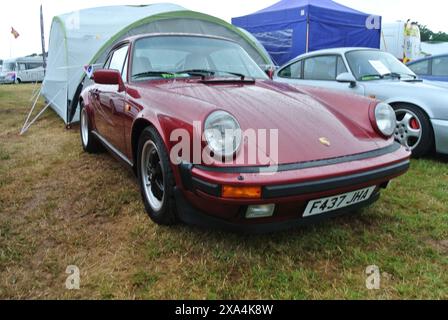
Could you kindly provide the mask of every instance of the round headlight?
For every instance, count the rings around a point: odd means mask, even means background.
[[[208,116],[205,122],[204,131],[204,135],[207,143],[210,149],[215,155],[223,157],[228,157],[237,152],[240,146],[242,137],[240,125],[234,117],[225,111],[215,111]]]
[[[379,130],[384,136],[388,137],[392,136],[395,130],[396,124],[396,115],[394,110],[389,104],[385,103],[379,103],[375,109],[375,116],[376,124]]]

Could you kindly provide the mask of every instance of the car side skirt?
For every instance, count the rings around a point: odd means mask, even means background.
[[[92,133],[109,151],[115,155],[121,160],[127,164],[128,166],[133,167],[134,163],[130,160],[122,153],[117,149],[110,143],[101,135],[97,132],[96,131],[92,131]]]

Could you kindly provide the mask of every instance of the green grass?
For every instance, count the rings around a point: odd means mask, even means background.
[[[78,129],[66,130],[62,122],[52,111],[47,111],[25,136],[18,135],[29,108],[32,85],[0,85],[0,298],[125,299],[185,298],[190,299],[237,299],[242,298],[269,299],[448,299],[448,162],[446,158],[433,156],[422,160],[414,160],[409,173],[393,182],[377,204],[354,217],[339,218],[322,224],[266,236],[246,236],[210,231],[202,231],[189,226],[161,227],[153,224],[145,214],[135,179],[130,172],[106,153],[95,156],[83,153],[79,140]],[[382,273],[381,290],[367,291],[365,270],[368,265],[378,265]],[[69,264],[78,266],[81,273],[81,289],[76,291],[65,290],[66,268]]]

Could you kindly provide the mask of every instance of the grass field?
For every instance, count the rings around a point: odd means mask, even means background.
[[[440,157],[412,161],[412,171],[393,183],[377,204],[354,217],[339,218],[322,224],[267,236],[244,236],[200,230],[186,226],[167,228],[154,225],[144,212],[135,177],[107,153],[96,156],[83,153],[80,143],[78,129],[66,130],[62,122],[52,111],[48,111],[23,137],[18,134],[30,105],[32,85],[0,85],[0,298],[77,299],[81,298],[168,299],[172,298],[187,299],[341,299],[415,299],[448,299],[448,159]],[[380,290],[367,290],[365,270],[368,265],[377,265],[382,273]],[[78,265],[81,275],[81,290],[67,290],[65,286],[67,265]]]

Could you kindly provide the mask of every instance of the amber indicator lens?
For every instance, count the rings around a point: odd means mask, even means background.
[[[222,192],[222,196],[225,198],[247,199],[260,199],[261,197],[261,187],[241,187],[227,186],[223,186]]]

